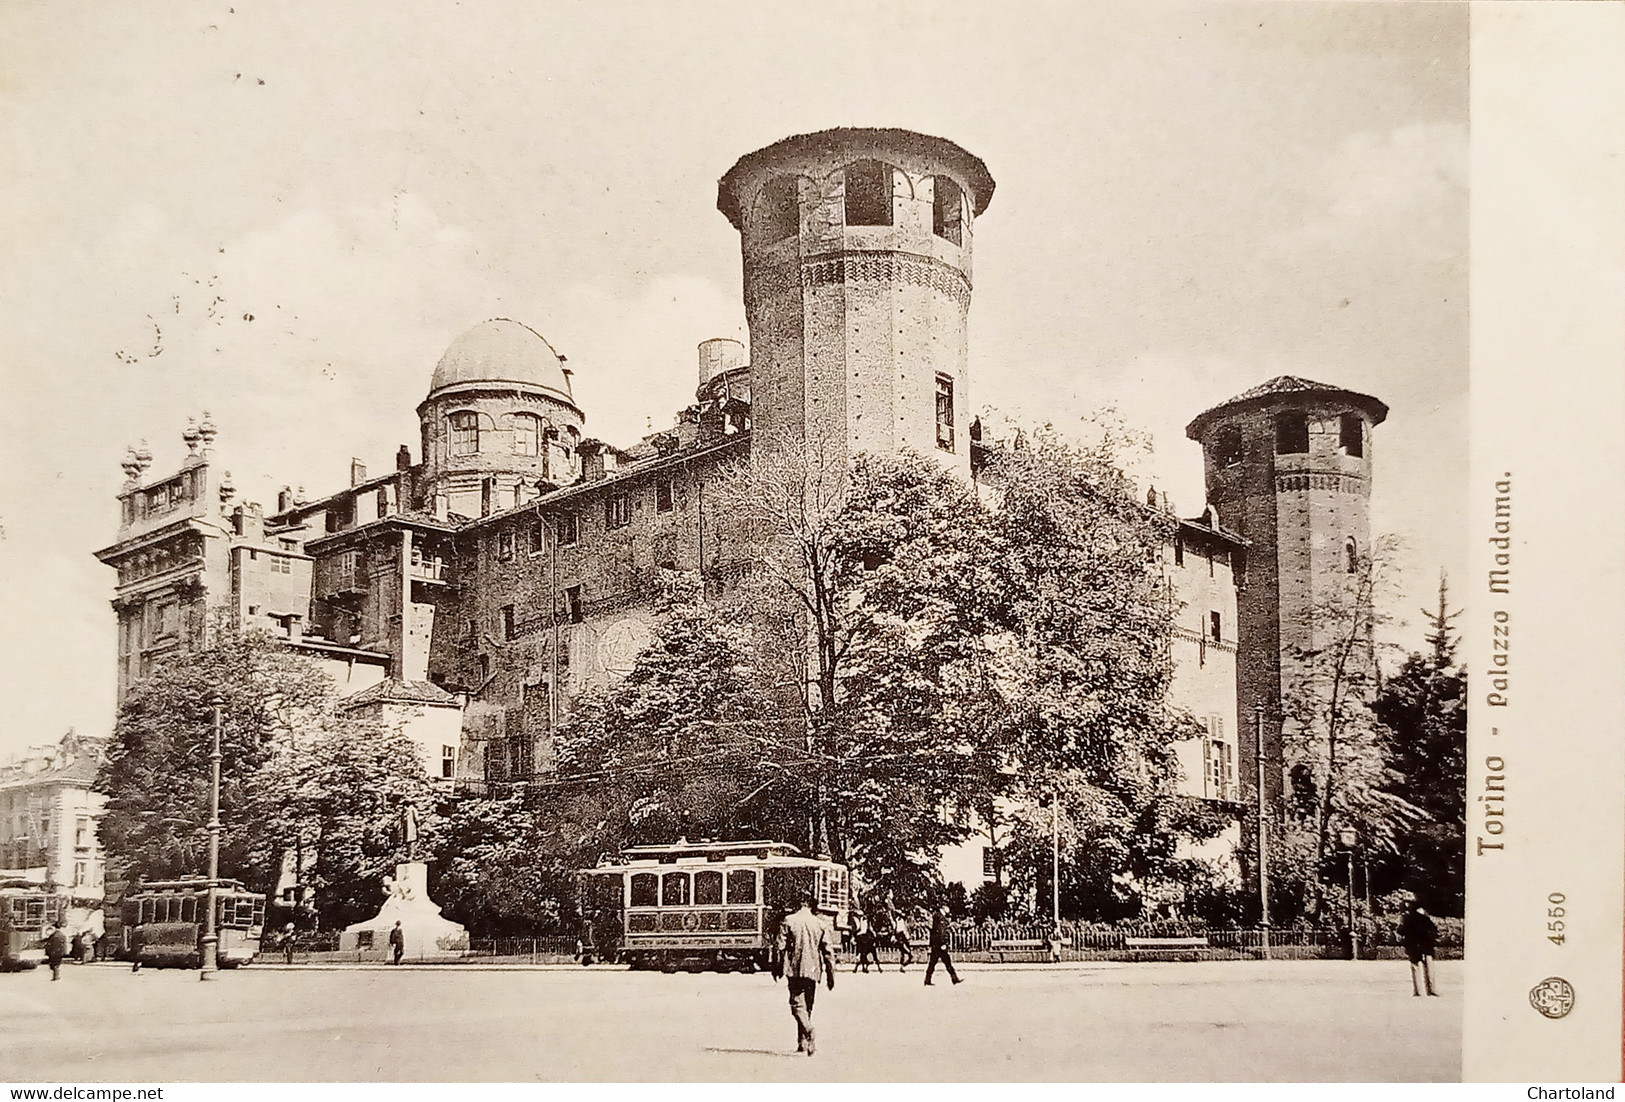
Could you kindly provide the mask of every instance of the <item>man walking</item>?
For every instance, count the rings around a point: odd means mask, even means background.
[[[817,984],[821,976],[827,978],[828,987],[832,990],[835,982],[835,969],[828,925],[814,912],[816,897],[809,891],[802,896],[800,909],[784,917],[779,926],[774,972],[775,980],[782,975],[787,980],[790,1007],[797,1026],[799,1052],[812,1056],[815,1050],[812,1016]]]
[[[938,903],[932,920],[930,934],[930,954],[924,982],[926,986],[933,985],[933,973],[939,962],[943,965],[952,981],[956,985],[963,981],[956,974],[950,954],[951,934],[946,905]]]
[[[53,982],[60,980],[60,970],[63,960],[67,956],[69,949],[68,937],[60,926],[54,925],[44,943],[45,954],[49,965]]]
[[[1436,950],[1438,932],[1436,924],[1419,903],[1413,903],[1400,921],[1398,932],[1410,963],[1414,997],[1421,997],[1422,993],[1417,982],[1419,970],[1425,983],[1427,997],[1437,997],[1432,978],[1430,964]]]
[[[403,957],[405,948],[404,935],[401,922],[397,920],[389,935],[389,943],[392,949],[393,959],[392,963],[396,966],[400,964]]]

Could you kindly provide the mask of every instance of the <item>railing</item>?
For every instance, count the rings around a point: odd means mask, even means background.
[[[1261,928],[1211,928],[1164,923],[1133,926],[1072,926],[1062,930],[1061,960],[1125,960],[1142,958],[1147,954],[1130,952],[1126,939],[1192,936],[1205,936],[1209,942],[1206,949],[1171,951],[1169,955],[1207,960],[1256,959],[1265,956],[1266,932]],[[1268,930],[1268,957],[1281,960],[1344,959],[1348,953],[1347,932],[1335,929],[1290,927]],[[975,927],[955,927],[952,932],[952,950],[971,959],[991,953],[992,942],[1035,940],[1049,944],[1051,929],[1045,924],[993,923]],[[1404,955],[1399,942],[1383,931],[1364,926],[1361,931],[1361,957],[1369,960]],[[1443,959],[1460,958],[1462,945],[1458,930],[1441,924],[1437,955]]]

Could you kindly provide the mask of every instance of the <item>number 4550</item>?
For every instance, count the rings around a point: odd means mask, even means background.
[[[1548,897],[1547,915],[1549,920],[1547,924],[1548,930],[1553,932],[1548,934],[1548,940],[1557,945],[1563,945],[1565,940],[1563,917],[1567,913],[1562,905],[1566,900],[1566,896],[1560,892],[1553,892]]]

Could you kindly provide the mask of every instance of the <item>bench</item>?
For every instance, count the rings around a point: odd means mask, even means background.
[[[1210,948],[1208,938],[1203,935],[1183,937],[1125,937],[1125,946],[1129,952],[1135,954],[1148,953],[1192,953]]]
[[[989,951],[997,956],[999,962],[1004,963],[1006,953],[1043,954],[1047,960],[1050,954],[1050,941],[1038,939],[1010,939],[1008,940],[994,940],[989,943]]]

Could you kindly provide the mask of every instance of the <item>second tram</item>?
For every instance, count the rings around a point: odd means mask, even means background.
[[[197,878],[145,883],[123,898],[122,918],[129,956],[140,964],[199,968],[203,957],[201,941],[207,913],[208,880]],[[265,896],[233,880],[220,880],[216,892],[217,961],[222,969],[251,963],[259,951],[265,915]]]
[[[0,950],[0,961],[40,961],[44,959],[43,939],[50,928],[63,922],[67,903],[65,898],[35,881],[19,878],[0,879]]]

